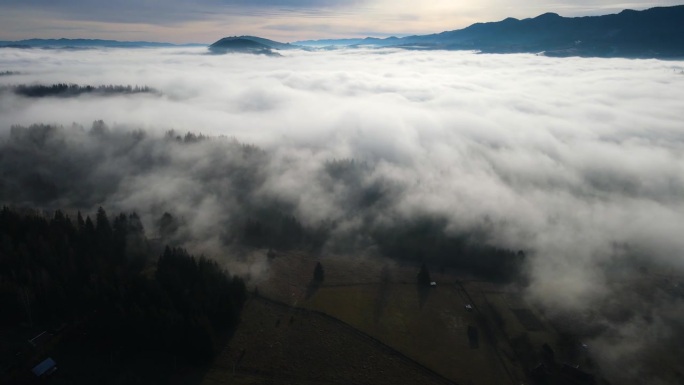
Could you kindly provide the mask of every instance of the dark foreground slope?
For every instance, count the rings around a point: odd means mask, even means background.
[[[294,307],[256,296],[247,302],[243,316],[243,322],[236,332],[230,344],[215,361],[204,377],[202,385],[237,384],[302,384],[306,385],[341,384],[441,384],[445,385],[454,383],[383,343],[339,320],[319,312]]]

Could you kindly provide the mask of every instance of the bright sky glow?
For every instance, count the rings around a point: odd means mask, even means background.
[[[621,0],[556,0],[490,0],[468,1],[438,0],[423,2],[404,0],[271,0],[258,1],[238,0],[114,0],[0,0],[0,40],[16,40],[32,38],[97,38],[104,39],[210,43],[224,36],[239,35],[255,35],[286,42],[308,39],[425,34],[463,28],[476,22],[496,21],[509,17],[524,18],[533,17],[546,12],[555,12],[563,16],[578,16],[616,13],[624,9],[644,9],[652,7],[678,5],[682,0],[635,1]]]

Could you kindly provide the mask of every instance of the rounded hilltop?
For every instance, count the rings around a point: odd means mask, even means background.
[[[254,54],[279,55],[279,54],[273,50],[281,50],[298,48],[296,46],[286,43],[282,43],[267,39],[254,36],[233,36],[222,38],[209,46],[209,51],[215,54],[236,53],[250,53]]]

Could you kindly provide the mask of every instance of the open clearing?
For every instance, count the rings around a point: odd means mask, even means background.
[[[515,368],[513,353],[500,355],[492,322],[488,322],[453,273],[439,271],[432,273],[432,278],[439,283],[433,288],[420,288],[415,284],[417,268],[378,258],[348,257],[320,258],[325,270],[325,279],[322,285],[313,285],[311,279],[314,268],[319,259],[305,253],[281,253],[272,261],[269,279],[259,284],[259,292],[266,296],[295,306],[325,313],[379,340],[434,371],[459,384],[518,384],[524,377],[523,371]],[[472,345],[468,332],[469,328],[476,333],[477,342]],[[468,303],[474,306],[472,310],[465,309]]]
[[[567,381],[556,373],[559,363],[571,362],[592,370],[586,355],[572,336],[562,336],[538,310],[526,303],[516,288],[481,280],[436,266],[429,266],[431,279],[437,283],[434,287],[419,286],[415,278],[420,267],[377,257],[321,257],[303,252],[278,252],[275,258],[269,260],[267,273],[262,275],[253,288],[256,294],[244,310],[242,322],[230,344],[204,378],[204,384],[241,384],[276,383],[319,384],[416,384],[439,383],[490,385],[531,383],[529,376],[533,369],[546,362],[553,372],[548,381],[561,384]],[[314,268],[320,261],[324,270],[324,282],[313,281]]]
[[[310,299],[301,304],[309,308],[319,310],[338,318],[375,337],[458,383],[499,384],[511,382],[498,360],[490,339],[486,338],[486,327],[477,311],[467,312],[461,290],[455,285],[446,285],[419,290],[415,284],[390,284],[343,287],[322,287]],[[475,327],[480,337],[477,349],[471,348],[468,336],[468,326]]]
[[[242,323],[228,347],[222,352],[204,378],[202,385],[228,384],[434,384],[450,384],[452,383],[422,367],[398,352],[330,317],[315,312],[294,308],[255,296],[249,301],[243,312]]]

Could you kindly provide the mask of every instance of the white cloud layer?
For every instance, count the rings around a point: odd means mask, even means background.
[[[0,51],[0,70],[21,71],[20,75],[0,77],[2,84],[55,83],[147,85],[163,92],[163,97],[140,95],[127,97],[26,100],[5,95],[0,99],[0,134],[5,136],[12,124],[48,123],[89,125],[94,120],[157,132],[170,130],[228,136],[263,148],[273,156],[260,190],[292,203],[299,219],[308,224],[331,218],[354,230],[362,215],[345,213],[344,191],[324,192],[314,180],[325,160],[351,158],[373,165],[367,181],[400,187],[391,205],[376,213],[378,222],[433,214],[448,217],[450,232],[486,228],[492,244],[527,251],[531,259],[529,297],[556,311],[591,311],[591,306],[601,306],[630,290],[615,282],[616,277],[635,278],[643,266],[676,282],[684,269],[684,62],[651,60],[552,58],[530,55],[481,55],[465,52],[370,50],[319,52],[286,51],[283,57],[236,55],[210,56],[199,49],[167,50],[95,50],[77,51],[4,49]],[[220,224],[215,213],[231,205],[193,185],[192,168],[219,155],[220,148],[194,154],[178,160],[179,167],[128,182],[104,204],[133,210],[153,200],[194,201],[184,215],[205,231]],[[661,328],[674,312],[669,304],[666,314],[644,327]],[[634,322],[615,330],[635,338]],[[607,350],[620,345],[603,337],[596,343]],[[659,313],[657,302],[649,309]]]

